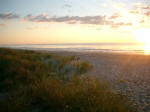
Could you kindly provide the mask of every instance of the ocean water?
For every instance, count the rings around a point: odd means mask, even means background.
[[[133,53],[148,54],[149,51],[150,53],[150,49],[145,48],[145,45],[144,44],[130,43],[82,43],[78,44],[76,43],[72,43],[70,44],[31,44],[9,45],[0,45],[0,47],[10,48],[19,49],[25,49],[36,50],[40,50],[57,51],[64,51],[81,52],[110,52],[127,53]]]

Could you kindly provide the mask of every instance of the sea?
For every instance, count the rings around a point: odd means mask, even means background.
[[[1,48],[6,48],[21,49],[34,50],[38,50],[55,51],[59,51],[76,52],[108,52],[123,53],[127,53],[144,54],[150,54],[150,49],[146,48],[144,44],[140,43],[64,43],[60,44],[13,44],[5,45],[7,44],[0,45]]]

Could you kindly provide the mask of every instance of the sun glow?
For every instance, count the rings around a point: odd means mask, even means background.
[[[146,43],[149,42],[150,42],[150,29],[148,28],[141,28],[137,30],[136,31],[136,35],[138,40],[145,43],[146,41]]]
[[[144,54],[149,55],[150,55],[150,44],[149,43],[145,43],[144,52]]]
[[[141,29],[137,29],[135,33],[136,33],[136,36],[139,41],[145,44],[144,48],[142,49],[144,49],[144,53],[147,55],[150,54],[150,28],[139,28]]]

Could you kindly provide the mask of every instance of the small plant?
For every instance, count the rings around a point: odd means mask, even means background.
[[[93,67],[90,63],[86,62],[79,62],[73,65],[77,68],[77,69],[76,73],[77,71],[77,74],[83,74],[92,69]]]

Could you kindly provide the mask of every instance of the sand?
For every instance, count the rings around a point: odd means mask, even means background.
[[[140,112],[146,112],[150,111],[150,55],[129,54],[110,53],[86,52],[83,53],[79,52],[50,52],[53,53],[57,53],[62,55],[71,56],[76,56],[80,58],[81,60],[85,60],[93,64],[94,68],[93,70],[88,73],[88,74],[100,76],[98,77],[102,80],[107,80],[111,85],[113,90],[115,91],[119,91],[120,93],[128,95],[129,99],[134,102],[134,103]]]

